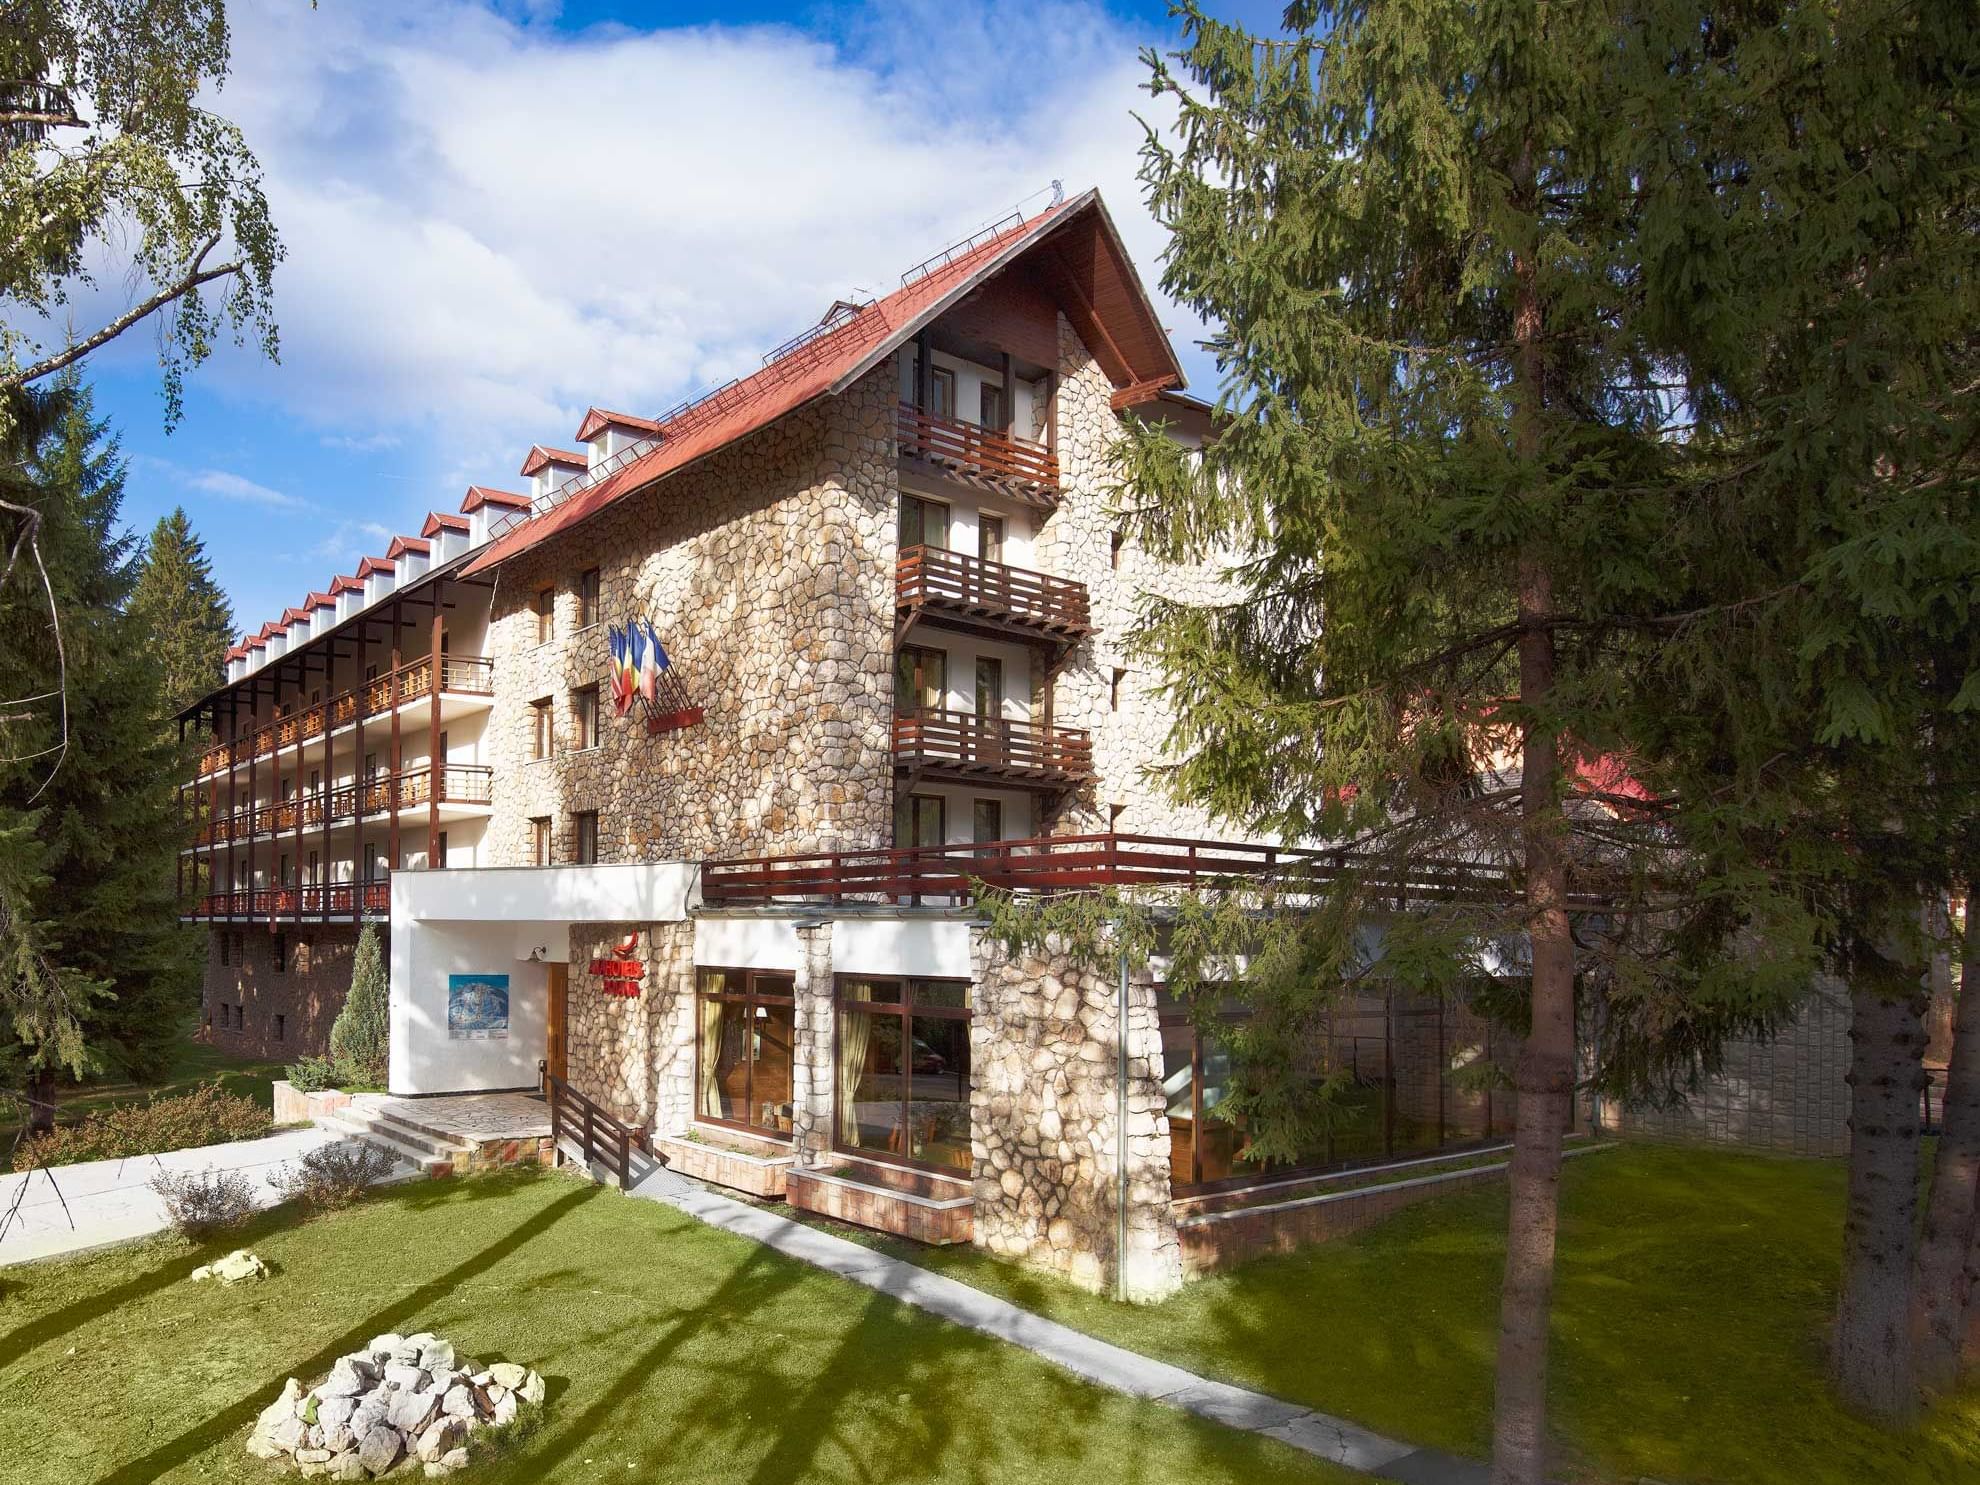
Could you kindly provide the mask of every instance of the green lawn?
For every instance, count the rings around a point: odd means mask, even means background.
[[[551,1386],[544,1427],[472,1471],[479,1481],[909,1482],[1065,1482],[1069,1480],[1339,1485],[1353,1478],[1279,1445],[1090,1387],[1025,1352],[957,1328],[663,1208],[552,1174],[413,1183],[378,1195],[351,1211],[303,1223],[272,1213],[247,1238],[277,1272],[264,1284],[230,1291],[184,1282],[200,1256],[171,1240],[70,1262],[0,1271],[0,1479],[27,1482],[269,1481],[269,1468],[242,1451],[252,1420],[289,1374],[312,1379],[337,1355],[386,1330],[436,1330],[479,1359],[510,1358],[540,1368]]]
[[[1824,1387],[1824,1340],[1838,1277],[1844,1170],[1837,1164],[1635,1144],[1570,1160],[1566,1172],[1551,1386],[1561,1469],[1574,1478],[1634,1483],[1641,1477],[1697,1485],[1930,1485],[1980,1479],[1980,1390],[1943,1407],[1912,1437],[1892,1438],[1840,1412]],[[1489,1449],[1492,1370],[1505,1215],[1503,1187],[1438,1199],[1350,1240],[1240,1266],[1156,1307],[1125,1308],[966,1249],[915,1249],[914,1260],[1133,1349],[1333,1412],[1401,1438],[1483,1458]]]
[[[273,1112],[272,1082],[286,1075],[284,1062],[241,1059],[210,1043],[194,1041],[191,1027],[178,1043],[171,1064],[153,1081],[139,1083],[124,1079],[107,1079],[77,1084],[65,1079],[57,1087],[57,1121],[66,1124],[115,1105],[139,1102],[150,1096],[165,1097],[189,1092],[198,1084],[218,1078],[227,1093],[249,1096]],[[11,1146],[18,1124],[0,1116],[0,1147]]]

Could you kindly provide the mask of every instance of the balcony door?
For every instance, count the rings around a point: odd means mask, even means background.
[[[923,545],[938,549],[947,549],[950,535],[950,509],[948,505],[903,493],[900,504],[899,547],[904,550],[912,546]]]
[[[991,761],[1001,760],[1006,750],[1007,729],[1003,721],[1004,671],[1002,659],[980,655],[975,662],[973,709],[975,720],[973,743],[979,757]]]
[[[942,709],[945,705],[947,688],[946,652],[922,646],[902,645],[897,653],[895,684],[896,717],[911,717],[925,711]]]
[[[900,847],[938,847],[944,844],[946,831],[945,816],[945,801],[941,796],[911,795],[896,796],[896,844]]]

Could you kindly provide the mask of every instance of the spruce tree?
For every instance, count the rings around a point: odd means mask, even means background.
[[[334,1075],[343,1081],[379,1087],[387,1083],[389,1047],[389,986],[374,926],[366,924],[360,934],[354,955],[352,980],[344,1005],[332,1026],[328,1043]]]
[[[67,665],[62,667],[47,597],[16,575],[0,595],[0,696],[31,699],[10,711],[0,775],[0,830],[31,828],[38,856],[13,908],[18,919],[34,925],[43,962],[78,986],[109,987],[77,1016],[84,1047],[96,1063],[139,1079],[159,1071],[193,1014],[198,996],[198,941],[177,919],[175,872],[182,834],[176,815],[177,751],[162,733],[160,676],[141,624],[126,611],[135,578],[130,536],[118,525],[126,466],[86,387],[72,375],[61,378],[50,400],[53,422],[27,453],[26,481]],[[59,1056],[46,1041],[22,1048],[28,1062],[45,1070]]]
[[[171,717],[221,684],[225,651],[232,641],[233,617],[229,603],[216,582],[202,542],[193,531],[182,507],[155,524],[141,557],[129,608],[147,632],[162,678],[165,715]]]

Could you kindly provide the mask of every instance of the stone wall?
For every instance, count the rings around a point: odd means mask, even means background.
[[[1747,1038],[1728,1047],[1722,1072],[1705,1080],[1697,1093],[1673,1109],[1626,1108],[1611,1102],[1602,1106],[1602,1129],[1637,1136],[1686,1139],[1805,1155],[1831,1156],[1846,1153],[1848,1145],[1849,1088],[1844,1080],[1849,1063],[1848,1002],[1839,985],[1820,982],[1803,1014],[1769,1043]]]
[[[1013,963],[1001,945],[979,930],[974,934],[971,1038],[974,1241],[993,1252],[1058,1272],[1091,1291],[1109,1288],[1116,1277],[1119,990],[1109,976],[1080,967],[1061,953]],[[1171,1204],[1169,1135],[1161,1087],[1163,1068],[1152,984],[1131,984],[1128,1028],[1127,1249],[1122,1267],[1128,1296],[1147,1301],[1171,1293],[1181,1282],[1181,1257]]]
[[[502,566],[489,624],[497,697],[484,739],[495,785],[484,859],[499,866],[532,863],[531,818],[552,819],[557,863],[573,859],[573,811],[598,812],[600,861],[610,862],[879,845],[891,841],[891,664],[898,489],[891,364],[840,396],[801,410],[524,552]],[[606,680],[608,624],[650,616],[692,700],[707,711],[703,724],[650,737],[636,714],[617,718],[601,688],[601,745],[573,751],[571,692]],[[548,697],[560,733],[559,757],[535,762],[533,701]],[[600,624],[578,629],[576,579],[595,566],[601,575]],[[545,585],[555,587],[555,637],[537,643],[535,600]]]
[[[1172,712],[1148,663],[1129,654],[1129,639],[1138,627],[1138,605],[1144,591],[1179,601],[1208,602],[1223,590],[1209,570],[1158,565],[1130,537],[1115,551],[1118,467],[1108,454],[1122,427],[1111,405],[1112,385],[1070,324],[1060,315],[1057,449],[1063,490],[1059,505],[1040,527],[1035,550],[1042,570],[1085,583],[1090,595],[1095,633],[1077,647],[1056,682],[1055,722],[1091,730],[1099,782],[1064,804],[1050,833],[1067,834],[1108,830],[1199,838],[1232,838],[1235,832],[1201,809],[1173,802],[1145,771],[1167,760]]]
[[[792,1146],[800,1165],[823,1166],[833,1162],[835,1008],[832,925],[829,921],[796,930],[804,953],[794,983],[793,1129]]]
[[[208,930],[201,1000],[201,1035],[217,1047],[244,1057],[290,1060],[327,1053],[331,1026],[342,1009],[349,989],[358,931],[350,925],[291,926],[272,934],[266,925],[247,925],[236,928],[213,927]],[[386,934],[379,928],[380,955],[390,954]],[[278,947],[284,962],[277,969]]]

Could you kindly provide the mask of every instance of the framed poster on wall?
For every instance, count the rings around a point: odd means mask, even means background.
[[[480,1040],[507,1039],[509,1032],[509,976],[505,974],[452,974],[448,980],[447,1023],[449,1040]]]

